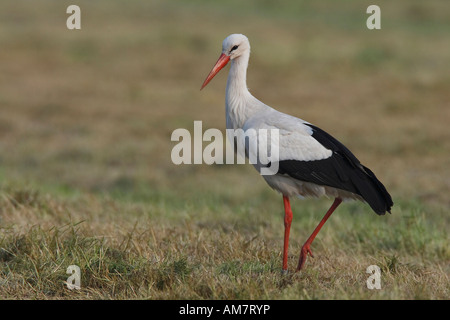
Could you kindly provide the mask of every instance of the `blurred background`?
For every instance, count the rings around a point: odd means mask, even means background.
[[[204,91],[198,89],[220,53],[222,40],[231,33],[243,33],[249,37],[252,48],[248,77],[249,88],[256,97],[279,110],[299,117],[325,129],[350,147],[363,163],[372,168],[396,197],[413,198],[449,206],[450,162],[449,123],[450,81],[450,5],[445,1],[380,1],[382,29],[370,31],[366,27],[368,1],[245,1],[94,1],[77,1],[81,9],[82,30],[66,29],[66,8],[72,1],[40,1],[39,5],[24,1],[5,1],[0,4],[0,174],[2,183],[29,183],[56,190],[116,193],[147,197],[169,192],[180,197],[203,188],[208,192],[225,179],[229,185],[240,184],[265,188],[263,181],[246,166],[174,166],[170,160],[170,152],[175,143],[170,141],[171,132],[177,128],[193,129],[193,120],[202,120],[204,129],[211,127],[225,129],[224,94],[227,70],[223,71]]]
[[[212,210],[217,218],[224,212],[239,220],[241,214],[277,211],[275,219],[281,228],[281,199],[249,165],[173,165],[170,156],[175,142],[169,140],[174,129],[185,128],[193,132],[193,120],[203,120],[203,131],[210,127],[225,130],[225,88],[228,67],[200,92],[200,86],[219,56],[223,39],[231,33],[243,33],[249,38],[252,49],[248,74],[248,86],[253,94],[266,104],[319,126],[348,146],[364,164],[374,171],[393,196],[395,204],[392,216],[420,207],[436,228],[447,228],[450,184],[450,1],[375,1],[381,9],[381,30],[368,30],[366,9],[374,1],[236,1],[127,0],[31,1],[1,0],[0,5],[0,184],[2,191],[21,201],[35,192],[61,199],[75,199],[81,195],[93,199],[111,198],[119,202],[148,204],[147,214],[164,215],[176,219],[204,219]],[[66,9],[72,3],[81,7],[81,30],[68,30]],[[19,223],[20,216],[9,216],[5,210],[2,217],[15,224]],[[27,223],[40,223],[44,215],[32,219]],[[98,211],[106,212],[103,222],[108,221],[108,209]],[[352,210],[369,211],[356,205]],[[329,205],[329,200],[323,200],[323,209]],[[54,213],[49,222],[59,219]]]

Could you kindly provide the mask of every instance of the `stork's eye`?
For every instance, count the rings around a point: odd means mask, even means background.
[[[234,45],[230,51],[230,53],[235,50],[238,49],[238,45],[235,45],[235,47]]]

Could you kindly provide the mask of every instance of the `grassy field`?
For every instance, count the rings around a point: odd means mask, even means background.
[[[82,12],[82,30],[70,32],[66,27],[66,8],[72,1],[1,1],[0,9],[0,299],[449,299],[450,117],[450,4],[445,1],[377,1],[382,11],[382,30],[369,31],[366,27],[368,1],[281,2],[271,1],[105,1],[76,1]],[[280,195],[269,188],[250,165],[174,165],[171,161],[171,132],[179,127],[193,131],[193,120],[203,120],[203,128],[225,129],[224,94],[227,71],[223,71],[200,93],[199,88],[220,53],[222,40],[230,33],[245,33],[252,44],[248,81],[251,92],[265,103],[319,126],[341,140],[385,183],[395,202],[392,215],[376,216],[365,203],[343,203],[320,232],[312,247],[315,257],[309,259],[303,272],[280,275],[283,234],[283,203]],[[291,233],[289,268],[294,271],[301,246],[333,201],[329,199],[292,201],[294,217]],[[381,290],[368,290],[366,267],[377,264],[381,269]],[[76,264],[81,270],[81,290],[68,290],[66,268]]]

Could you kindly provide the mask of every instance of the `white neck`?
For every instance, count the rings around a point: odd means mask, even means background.
[[[246,82],[246,77],[249,58],[249,52],[244,52],[242,55],[232,60],[227,82],[226,93],[226,111],[227,129],[233,129],[242,128],[246,120],[259,109],[258,106],[258,100],[252,96],[248,90]]]
[[[249,58],[249,53],[244,53],[244,54],[232,60],[227,82],[227,97],[232,90],[236,94],[244,94],[249,93],[247,88],[246,79],[247,70]]]

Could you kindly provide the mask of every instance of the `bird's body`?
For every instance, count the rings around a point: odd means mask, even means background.
[[[249,92],[246,82],[246,75],[250,52],[250,46],[248,40],[244,35],[234,34],[226,38],[223,43],[222,55],[205,81],[202,88],[231,60],[231,65],[226,88],[226,123],[227,129],[241,129],[245,131],[252,129],[257,131],[261,129],[278,130],[279,140],[278,172],[273,175],[262,175],[270,187],[280,192],[283,196],[285,208],[285,246],[283,264],[283,270],[287,269],[287,246],[292,212],[290,208],[289,198],[293,196],[308,197],[317,197],[326,196],[336,198],[335,202],[324,219],[307,242],[302,250],[297,271],[301,268],[306,260],[307,253],[312,254],[309,246],[322,225],[342,200],[355,199],[367,202],[377,214],[383,214],[390,209],[393,204],[390,196],[383,185],[370,170],[362,165],[359,161],[343,144],[321,129],[303,120],[278,111],[268,106],[257,99]],[[253,164],[259,169],[260,164]],[[243,147],[248,148],[248,144]]]

